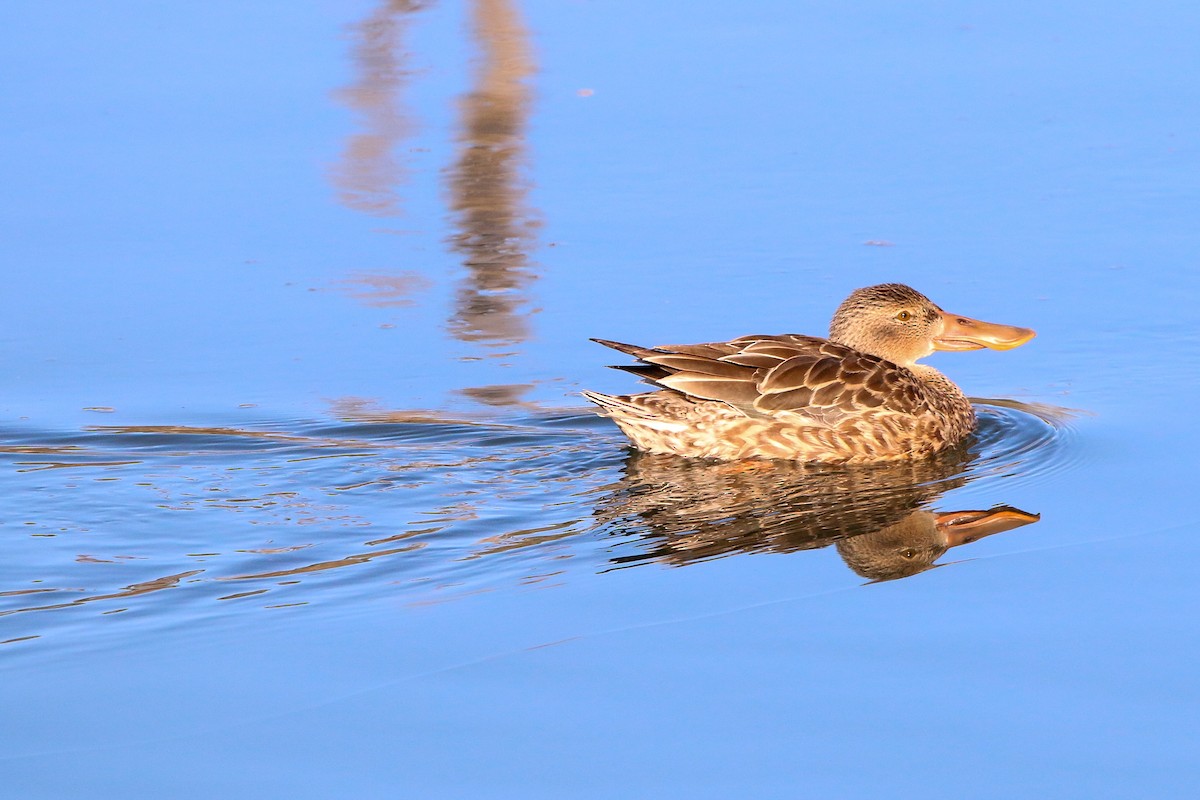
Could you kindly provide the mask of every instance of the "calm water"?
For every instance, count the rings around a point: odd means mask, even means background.
[[[6,88],[0,95],[6,186],[0,251],[7,266],[0,435],[0,709],[0,774],[11,797],[315,797],[1193,797],[1200,788],[1200,698],[1192,668],[1200,655],[1200,544],[1191,495],[1199,435],[1190,417],[1199,382],[1200,13],[1190,5],[990,4],[632,3],[395,0],[381,3],[9,4],[0,10]],[[854,469],[696,463],[638,455],[576,393],[634,389],[590,335],[644,343],[715,340],[753,332],[820,332],[850,289],[884,280],[909,282],[952,311],[1039,330],[1019,351],[938,355],[933,361],[979,400],[980,430],[966,446],[929,463]],[[931,533],[934,514],[990,511],[1012,521],[993,535],[949,549]]]

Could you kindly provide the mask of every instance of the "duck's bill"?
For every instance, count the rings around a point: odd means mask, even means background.
[[[966,317],[941,312],[944,330],[933,341],[935,350],[950,351],[960,351],[980,349],[984,347],[997,350],[1006,350],[1015,348],[1034,338],[1036,333],[1030,329],[985,322]]]
[[[972,510],[941,513],[935,516],[935,524],[945,537],[948,548],[969,543],[990,535],[1006,531],[1036,522],[1040,519],[1040,515],[1029,513],[1009,506],[1000,506],[987,511]]]

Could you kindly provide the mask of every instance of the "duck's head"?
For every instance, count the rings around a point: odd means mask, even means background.
[[[1035,332],[1029,329],[985,322],[945,312],[921,293],[903,284],[882,284],[856,290],[837,308],[830,327],[830,340],[907,367],[936,350],[973,350],[985,347],[998,350],[1013,349],[1035,337]]]

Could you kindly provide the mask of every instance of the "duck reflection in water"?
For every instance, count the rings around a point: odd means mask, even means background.
[[[846,564],[860,576],[877,582],[907,577],[930,569],[951,548],[1038,521],[1040,516],[1004,505],[985,510],[937,512],[927,508],[945,492],[969,483],[972,456],[965,445],[927,460],[852,467],[836,467],[777,461],[709,462],[663,454],[630,453],[624,476],[599,505],[598,514],[607,527],[636,535],[638,552],[616,555],[612,560],[618,567],[651,561],[680,565],[739,553],[808,551],[833,545]]]

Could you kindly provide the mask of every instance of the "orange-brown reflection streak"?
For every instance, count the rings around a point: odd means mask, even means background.
[[[503,384],[475,387],[468,387],[461,389],[458,393],[483,405],[494,406],[519,406],[536,407],[536,405],[523,400],[522,397],[534,388],[534,384],[530,383],[523,384]]]
[[[431,287],[431,281],[421,275],[412,271],[392,274],[355,273],[338,285],[351,297],[371,307],[382,308],[392,308],[411,307],[417,303],[412,296]]]
[[[84,452],[84,448],[73,445],[52,446],[42,445],[6,445],[0,447],[0,453],[15,454],[57,455],[62,454],[74,454]]]
[[[465,414],[454,416],[435,410],[401,409],[391,410],[381,407],[376,399],[346,396],[333,401],[330,405],[330,413],[339,418],[347,421],[398,424],[417,424],[435,426],[471,426],[491,428],[507,428],[504,424],[481,418],[474,418]]]
[[[83,605],[92,602],[133,597],[176,587],[183,580],[201,573],[205,570],[192,570],[130,585],[120,591],[77,598],[67,602],[38,606],[34,606],[0,611],[0,617],[23,612],[59,609]]]
[[[293,568],[225,577],[216,579],[223,581],[232,581],[286,577],[309,573],[320,572],[369,562],[376,558],[408,552],[423,548],[427,544],[419,542],[402,547],[365,553],[358,553],[336,559],[313,563]]]
[[[385,0],[376,11],[351,29],[356,41],[353,56],[358,75],[357,82],[338,91],[338,98],[360,116],[362,132],[348,137],[341,160],[331,171],[331,180],[337,188],[339,202],[352,209],[379,216],[391,216],[399,213],[399,198],[394,188],[405,179],[405,170],[394,155],[397,143],[412,133],[413,127],[399,101],[410,72],[404,52],[403,41],[411,15],[427,6],[422,0]]]
[[[525,291],[533,278],[527,254],[532,238],[532,215],[524,204],[526,187],[521,174],[525,157],[524,132],[532,95],[525,81],[535,70],[527,33],[511,0],[474,0],[473,31],[481,53],[473,90],[463,99],[463,118],[459,158],[451,174],[450,186],[458,231],[452,236],[453,247],[462,254],[469,274],[458,290],[455,313],[450,322],[451,331],[458,339],[498,346],[525,341],[529,335]]]
[[[110,426],[88,426],[83,429],[90,432],[117,434],[149,434],[169,436],[182,435],[243,437],[259,439],[297,442],[308,441],[308,437],[269,431],[261,431],[224,427],[206,427],[171,425],[114,425]]]
[[[244,438],[263,442],[305,446],[313,449],[354,448],[370,451],[388,448],[388,444],[357,439],[317,438],[304,435],[258,430],[221,427],[206,427],[167,425],[126,425],[122,426],[90,426],[84,429],[90,432],[123,435],[135,434],[139,435],[171,437],[180,436]],[[347,453],[333,456],[314,456],[314,458],[355,456],[359,453]],[[182,450],[177,453],[184,456],[193,455],[193,451]],[[112,462],[118,464],[142,462]]]
[[[32,472],[57,469],[69,469],[83,467],[110,467],[135,465],[143,462],[135,460],[126,460],[124,461],[65,462],[39,462],[27,461],[13,462],[20,468],[16,472]]]

